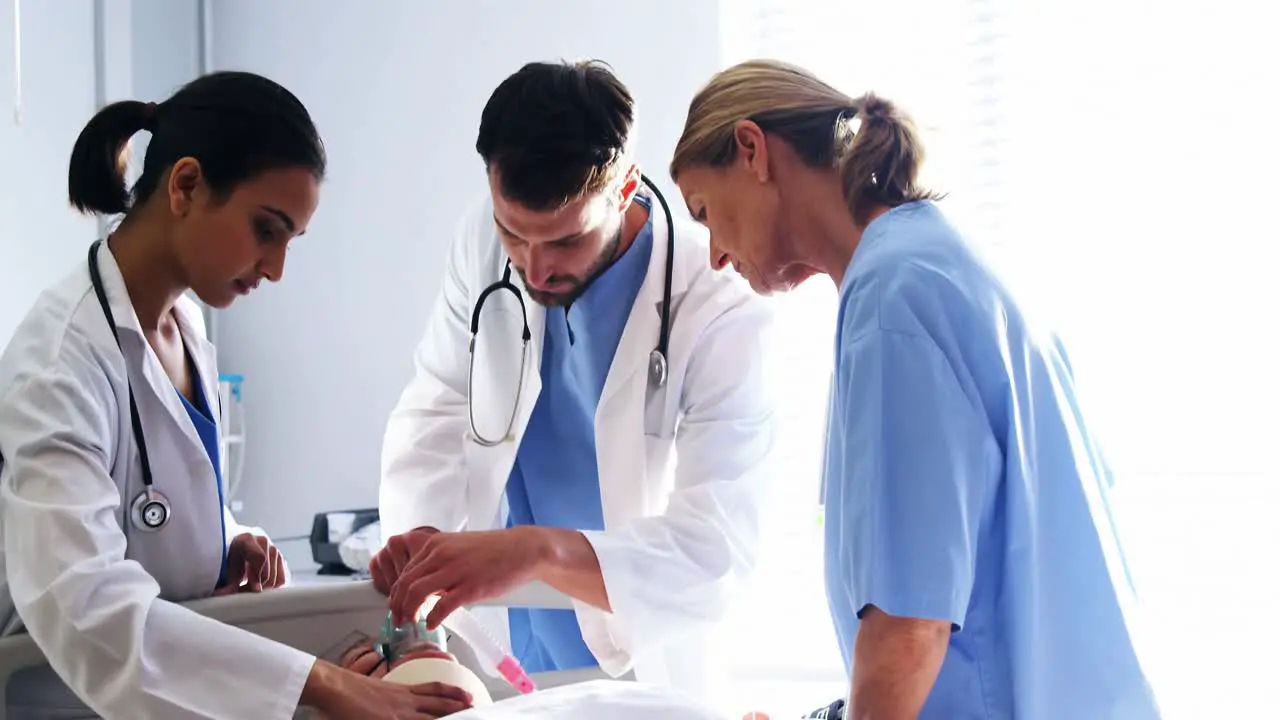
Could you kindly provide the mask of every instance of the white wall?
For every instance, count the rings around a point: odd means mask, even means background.
[[[15,120],[15,30],[12,4],[6,1],[0,9],[0,348],[43,288],[66,273],[84,255],[96,229],[93,221],[74,214],[66,203],[67,161],[77,134],[94,109],[96,87],[94,0],[68,0],[59,3],[31,2],[21,3],[21,120]]]
[[[133,98],[146,101],[162,101],[201,72],[199,40],[201,3],[197,0],[131,0],[132,62]]]
[[[590,57],[608,60],[638,98],[640,160],[664,189],[672,187],[665,169],[693,93],[719,65],[718,3],[713,0],[654,0],[644,3],[603,3],[581,0],[529,3],[483,0],[349,2],[305,0],[219,0],[213,8],[213,67],[259,71],[285,84],[308,105],[326,141],[330,159],[329,179],[309,232],[292,246],[284,282],[263,289],[217,316],[221,371],[243,374],[249,439],[240,516],[279,537],[306,534],[315,511],[376,505],[381,438],[386,417],[411,371],[411,356],[439,287],[442,261],[461,207],[484,192],[482,164],[473,149],[479,114],[493,87],[527,61]],[[305,542],[283,545],[293,562],[309,560]],[[675,44],[679,52],[661,52],[663,44]]]
[[[42,290],[75,268],[100,230],[95,220],[75,213],[67,203],[67,165],[76,137],[100,104],[122,99],[161,100],[197,73],[196,38],[198,0],[58,0],[20,3],[20,33],[16,33],[12,3],[5,3],[0,13],[0,348]],[[15,38],[21,39],[21,119],[15,121]]]

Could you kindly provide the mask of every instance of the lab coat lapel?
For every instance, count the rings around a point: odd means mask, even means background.
[[[201,441],[190,419],[172,382],[165,373],[157,355],[146,340],[138,318],[125,288],[123,278],[113,255],[104,244],[98,251],[99,264],[105,292],[120,335],[122,351],[129,353],[132,360],[130,367],[141,367],[148,386],[190,443],[192,448],[203,453]],[[148,414],[143,407],[138,408],[144,420],[144,432],[159,432],[145,427],[145,419]],[[140,390],[131,377],[130,382],[141,404]],[[184,342],[191,335],[183,327]]]
[[[470,469],[469,526],[473,529],[496,527],[500,521],[501,501],[516,455],[541,389],[540,368],[544,343],[545,309],[531,299],[518,274],[513,272],[510,280],[520,291],[531,334],[512,434],[513,439],[489,448],[479,445],[468,430],[465,453]],[[485,355],[477,355],[475,385],[478,390],[482,383],[495,384],[518,373],[522,327],[518,306],[513,305],[510,312],[489,315],[488,303],[508,303],[509,293],[493,293],[486,302],[485,316],[481,321],[481,334],[492,333],[485,340],[490,343]],[[478,290],[473,294],[472,305],[483,289],[502,276],[506,257],[500,253],[498,267],[487,266],[485,275],[475,279]],[[485,417],[506,419],[510,406],[499,407],[486,403],[489,407],[477,408]],[[502,317],[504,322],[487,327],[484,322],[491,317]],[[482,433],[491,434],[487,429],[491,424],[480,425]],[[506,393],[500,402],[511,402],[511,395]]]
[[[657,347],[661,325],[661,305],[665,284],[665,267],[668,248],[666,219],[657,202],[652,202],[650,210],[653,233],[652,249],[644,281],[633,305],[605,382],[595,420],[595,430],[602,510],[606,527],[616,527],[632,519],[648,505],[649,486],[644,437],[645,403],[649,394],[648,367],[651,352]]]
[[[636,382],[647,382],[647,370],[650,354],[657,346],[661,324],[661,305],[665,284],[665,265],[668,245],[666,219],[656,201],[650,209],[652,229],[652,248],[646,275],[633,305],[613,359],[601,396],[599,407],[604,409],[621,389],[630,387],[637,374],[643,375]]]
[[[520,289],[528,319],[531,334],[530,347],[530,359],[525,379],[525,387],[532,389],[529,399],[526,403],[522,397],[520,414],[515,425],[521,436],[528,421],[541,386],[540,370],[545,336],[546,308],[532,299],[518,274],[513,273],[513,283]],[[522,330],[517,327],[517,334]]]
[[[183,311],[179,309],[176,313],[187,350],[193,358],[204,395],[210,412],[216,424],[220,425],[221,417],[220,398],[218,390],[218,377],[215,348],[195,326],[195,322]],[[182,413],[186,414],[184,406]]]
[[[510,447],[510,457],[512,464],[521,438],[522,438],[541,390],[541,364],[545,337],[546,309],[541,305],[533,301],[518,274],[512,272],[512,282],[520,291],[531,335],[529,346],[529,356],[523,376],[523,381],[517,413],[512,431],[516,441],[503,444]],[[523,329],[518,315],[513,315],[513,321],[510,328],[505,330],[506,335],[515,340],[513,357],[519,355],[519,340]],[[501,487],[505,489],[506,475],[501,478]]]
[[[184,600],[203,596],[213,589],[223,564],[223,509],[219,503],[214,471],[197,432],[177,392],[143,334],[113,256],[103,247],[98,257],[104,288],[119,331],[121,348],[127,360],[128,383],[135,396],[144,435],[149,441],[147,449],[156,489],[168,496],[174,513],[169,526],[155,534],[131,535],[127,555],[145,565],[163,589],[162,597],[169,600]],[[194,359],[207,393],[216,376],[213,349],[193,327],[192,319],[184,316],[180,305],[175,312],[183,339]],[[122,486],[122,520],[127,533],[131,533],[129,511],[132,500],[142,488],[141,472],[128,474]],[[120,395],[127,418],[127,394]],[[216,394],[206,396],[211,403],[216,402]]]
[[[468,428],[463,450],[468,476],[467,529],[480,530],[502,527],[502,499],[518,450],[541,390],[541,363],[544,344],[546,309],[531,299],[518,274],[513,272],[510,280],[520,292],[530,331],[530,339],[515,418],[512,427],[513,439],[489,448],[478,444]],[[487,350],[477,353],[474,379],[477,390],[487,383],[491,386],[501,378],[511,378],[518,370],[522,328],[519,307],[507,292],[495,292],[488,297],[478,330]],[[500,251],[495,253],[496,262],[482,262],[471,280],[472,311],[479,295],[491,284],[503,276],[507,256]],[[510,636],[506,608],[476,607],[471,609],[479,621],[490,629],[503,645],[510,646]],[[510,407],[496,407],[497,397],[493,402],[477,408],[477,412],[505,420]],[[509,311],[490,315],[490,302]],[[501,247],[495,228],[491,240],[495,247]],[[502,318],[501,323],[485,324],[491,318]],[[479,426],[487,434],[489,423]]]

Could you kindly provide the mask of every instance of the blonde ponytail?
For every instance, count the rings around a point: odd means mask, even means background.
[[[783,138],[810,167],[839,168],[846,201],[856,222],[864,226],[877,205],[893,207],[909,202],[939,197],[921,186],[918,177],[925,155],[915,124],[909,116],[887,100],[870,93],[854,100],[801,68],[775,60],[751,60],[729,68],[715,75],[691,102],[686,123],[669,168],[673,180],[684,170],[695,165],[722,167],[735,160],[734,125],[742,120],[754,121],[765,133]]]

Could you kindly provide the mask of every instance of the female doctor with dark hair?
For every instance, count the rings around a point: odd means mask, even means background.
[[[225,308],[265,280],[280,281],[288,244],[303,233],[315,209],[326,163],[323,146],[307,110],[291,93],[268,79],[248,73],[224,72],[197,78],[163,103],[117,102],[93,116],[71,151],[69,201],[82,212],[125,216],[106,242],[94,242],[86,259],[39,297],[0,356],[0,626],[7,635],[25,628],[62,681],[95,712],[105,718],[291,718],[299,706],[314,707],[332,718],[433,718],[461,707],[449,688],[384,684],[258,636],[200,616],[175,604],[220,592],[255,591],[282,585],[288,574],[279,553],[265,537],[237,524],[224,507],[218,470],[215,355],[188,289],[213,308]],[[140,177],[130,192],[119,159],[130,137],[142,129],[152,134]]]

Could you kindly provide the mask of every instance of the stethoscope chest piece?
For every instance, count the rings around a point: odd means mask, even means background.
[[[152,486],[140,492],[133,501],[131,507],[131,520],[134,527],[143,532],[154,532],[163,528],[168,522],[171,516],[171,505],[167,498]]]
[[[649,372],[651,384],[656,388],[660,388],[664,386],[668,377],[668,364],[664,353],[660,349],[655,349],[651,351],[649,358]]]

